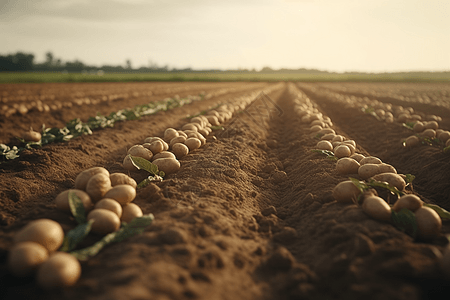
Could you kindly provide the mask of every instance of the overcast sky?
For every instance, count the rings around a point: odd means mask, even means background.
[[[189,0],[0,0],[0,55],[22,51],[35,54],[38,62],[43,61],[46,51],[52,51],[54,56],[65,61],[78,59],[87,64],[100,65],[106,64],[123,65],[128,58],[134,67],[149,65],[149,61],[172,68],[191,67],[195,69],[211,68],[232,69],[237,68],[260,69],[265,66],[276,68],[313,68],[332,71],[365,71],[372,72],[422,70],[438,71],[450,69],[450,0],[225,0],[219,1]]]

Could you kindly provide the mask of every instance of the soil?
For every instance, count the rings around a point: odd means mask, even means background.
[[[399,172],[417,176],[406,192],[419,195],[425,202],[438,204],[450,211],[450,159],[439,146],[425,146],[409,149],[403,147],[401,141],[412,133],[400,124],[380,122],[356,109],[345,108],[316,90],[321,84],[267,83],[226,83],[201,84],[171,83],[172,90],[151,99],[209,91],[211,96],[182,107],[144,117],[139,120],[116,123],[115,127],[96,131],[90,136],[79,137],[66,143],[51,144],[36,150],[26,150],[15,160],[0,164],[0,288],[2,299],[384,299],[438,299],[450,292],[450,280],[445,277],[440,267],[440,261],[450,230],[449,222],[444,222],[441,235],[431,240],[414,239],[386,222],[375,221],[363,213],[357,205],[336,203],[332,195],[333,186],[349,177],[337,174],[334,161],[312,151],[317,142],[294,109],[295,94],[301,90],[333,121],[335,132],[356,140],[357,152],[378,157],[397,168]],[[75,286],[46,292],[38,287],[33,278],[14,278],[7,269],[7,256],[14,234],[33,219],[46,218],[58,221],[66,232],[76,226],[73,218],[56,210],[53,201],[57,194],[72,187],[77,173],[94,166],[103,166],[111,172],[127,173],[139,182],[146,177],[145,171],[128,172],[120,165],[129,147],[141,143],[147,136],[162,136],[167,127],[179,128],[188,121],[184,118],[221,103],[233,101],[244,95],[255,97],[253,102],[224,125],[224,131],[214,131],[202,148],[193,151],[181,159],[181,169],[163,180],[138,190],[135,201],[145,213],[152,213],[156,218],[143,234],[132,237],[123,242],[109,245],[97,255],[82,264],[82,276]],[[38,128],[42,123],[63,124],[74,117],[87,118],[96,110],[105,113],[143,102],[132,97],[125,97],[128,102],[112,102],[108,105],[81,106],[72,112],[69,108],[60,114],[34,112],[6,117],[0,121],[3,141],[7,141],[31,124]],[[450,115],[442,108],[442,124],[450,124]],[[21,89],[45,88],[45,85],[20,85]],[[346,93],[352,93],[352,87],[365,85],[360,83],[347,86]],[[14,90],[19,86],[0,86],[0,90]],[[90,235],[86,243],[98,240],[98,236]],[[426,114],[427,105],[421,102],[420,110]],[[371,94],[357,90],[359,94],[375,99]],[[134,84],[135,88],[148,89],[141,84]],[[404,106],[415,105],[406,98]],[[410,91],[421,89],[411,84]],[[259,93],[265,89],[267,97]],[[158,89],[158,83],[149,89]],[[106,93],[107,85],[101,85]]]

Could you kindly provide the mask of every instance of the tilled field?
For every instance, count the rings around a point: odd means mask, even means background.
[[[91,136],[83,136],[66,143],[54,143],[37,150],[22,152],[19,158],[0,165],[0,291],[3,299],[296,299],[438,299],[450,292],[450,281],[441,269],[441,256],[448,242],[450,227],[445,220],[440,234],[431,238],[413,238],[397,229],[391,223],[372,219],[357,205],[336,202],[332,193],[334,186],[350,177],[336,172],[336,162],[319,153],[313,152],[319,139],[302,118],[298,105],[309,104],[330,119],[335,132],[357,142],[356,151],[366,156],[375,156],[396,168],[398,173],[416,175],[415,179],[405,192],[416,194],[423,200],[450,210],[450,160],[442,145],[403,146],[402,141],[413,133],[402,125],[362,111],[356,103],[384,103],[412,108],[411,115],[418,114],[425,119],[433,114],[443,129],[450,129],[450,114],[445,104],[450,90],[448,85],[409,86],[409,92],[441,96],[442,104],[411,101],[407,96],[378,98],[364,89],[364,84],[346,86],[314,84],[215,83],[189,88],[184,83],[171,86],[191,95],[204,90],[211,95],[203,100],[134,121],[119,122],[112,128],[97,131]],[[163,136],[166,128],[180,128],[189,121],[184,118],[223,103],[238,101],[242,95],[256,99],[223,125],[225,130],[216,130],[208,136],[205,145],[180,159],[181,167],[179,171],[138,190],[135,201],[145,214],[152,213],[156,220],[141,234],[108,246],[97,255],[82,264],[82,276],[74,287],[45,291],[38,287],[33,278],[15,278],[7,269],[7,258],[14,234],[33,219],[48,218],[59,222],[66,232],[75,226],[74,220],[55,209],[54,199],[60,192],[72,188],[77,174],[90,167],[103,166],[109,171],[127,173],[138,182],[146,177],[145,171],[126,171],[122,165],[127,149],[150,136]],[[21,115],[14,114],[1,120],[3,142],[32,125],[38,128],[45,118],[50,118],[50,112],[31,111]],[[69,114],[55,122],[56,126],[68,121],[67,116],[86,118],[102,108],[104,113],[122,108],[120,100],[115,107],[103,108],[102,104]],[[185,96],[178,90],[157,95],[161,97]],[[86,243],[99,239],[92,233]],[[143,104],[129,100],[128,105]],[[378,85],[371,85],[369,90],[376,90]],[[11,129],[17,121],[19,129]],[[258,93],[265,90],[268,97]]]

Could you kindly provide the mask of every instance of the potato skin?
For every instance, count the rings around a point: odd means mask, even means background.
[[[36,268],[48,259],[48,252],[46,248],[40,244],[33,242],[20,242],[12,247],[9,251],[8,256],[8,267],[12,274],[18,277],[24,277],[28,276],[32,274]]]
[[[333,147],[331,143],[327,140],[321,140],[323,141],[319,141],[316,145],[316,148],[320,150],[324,150],[333,151]]]
[[[415,135],[408,137],[405,141],[405,146],[408,147],[412,147],[420,145],[420,139],[416,136]]]
[[[423,202],[418,196],[411,194],[407,194],[402,196],[394,203],[393,208],[394,211],[399,212],[401,209],[406,208],[414,212],[418,209],[423,206]]]
[[[48,290],[56,288],[71,286],[77,282],[81,275],[81,266],[78,260],[74,256],[69,254],[65,252],[56,252],[51,255],[49,259],[42,264],[38,269],[36,276],[37,283],[41,287]]]
[[[359,175],[361,179],[365,180],[375,175],[380,173],[379,170],[379,164],[366,163],[361,165],[358,170],[358,175]]]
[[[121,173],[112,173],[110,176],[111,183],[112,187],[122,184],[127,184],[135,188],[137,187],[137,184],[135,180],[129,176],[125,174]]]
[[[164,172],[167,175],[177,172],[180,168],[180,163],[178,160],[171,158],[160,158],[153,161],[153,164],[157,165],[159,170]]]
[[[102,167],[93,167],[83,171],[76,177],[75,182],[75,189],[83,190],[87,189],[86,188],[87,183],[91,177],[97,174],[101,173],[106,175],[109,176],[109,171]]]
[[[371,178],[377,181],[387,182],[395,187],[400,191],[404,190],[406,186],[406,182],[405,181],[399,174],[391,173],[383,173],[375,175]]]
[[[162,152],[161,152],[157,154],[153,157],[153,161],[160,158],[171,158],[176,159],[175,153],[174,155],[172,152],[164,151]]]
[[[151,151],[143,146],[141,145],[133,145],[126,153],[132,156],[135,156],[143,158],[149,161],[152,159],[153,155],[152,151]]]
[[[391,209],[389,205],[380,197],[372,195],[372,196],[365,197],[362,206],[363,211],[368,215],[373,218],[377,220],[384,221],[389,221],[391,218]]]
[[[382,163],[381,159],[378,158],[373,156],[370,156],[363,158],[360,162],[361,165],[368,164],[366,163],[375,164],[380,164]]]
[[[356,201],[358,197],[361,193],[359,189],[355,186],[353,182],[349,180],[341,182],[334,187],[332,191],[332,194],[336,201],[340,203],[356,203]]]
[[[71,192],[75,193],[75,195],[79,197],[83,204],[85,211],[89,211],[92,209],[93,205],[89,195],[84,191],[75,189],[70,189],[60,193],[55,199],[56,208],[59,210],[67,212],[71,212],[69,202],[69,193]]]
[[[14,243],[27,242],[34,242],[40,244],[46,248],[50,252],[56,251],[62,244],[64,237],[64,231],[59,223],[49,219],[39,219],[29,223],[17,233],[14,237]]]
[[[334,155],[338,158],[348,157],[352,155],[351,150],[348,146],[349,145],[342,145],[342,144],[334,148]]]
[[[185,144],[179,143],[175,143],[172,148],[172,152],[174,153],[177,159],[179,159],[183,157],[189,153],[189,149]]]
[[[360,165],[357,161],[352,158],[346,157],[339,159],[336,164],[336,171],[340,174],[357,174],[359,169]]]
[[[189,138],[185,140],[184,144],[188,147],[190,151],[192,151],[201,147],[202,143],[201,142],[198,138],[193,137],[189,137]]]
[[[143,213],[140,207],[137,205],[133,203],[130,203],[124,206],[123,207],[123,213],[121,219],[122,222],[124,222],[128,223],[134,219],[134,218],[143,216]]]
[[[91,231],[100,234],[105,235],[118,230],[120,227],[120,219],[117,214],[109,210],[101,208],[98,208],[91,211],[87,216],[87,220],[95,220],[92,224]]]
[[[423,206],[415,211],[416,220],[418,229],[418,236],[422,238],[432,238],[438,236],[442,227],[442,221],[438,214],[432,209],[428,207]]]
[[[100,208],[109,210],[115,213],[120,219],[122,215],[122,207],[116,200],[109,198],[104,198],[99,201],[96,204],[94,208],[94,209],[98,209]]]
[[[102,173],[100,173],[91,177],[88,182],[86,186],[86,191],[89,196],[94,203],[103,198],[107,191],[108,191],[112,188],[111,184],[110,175],[106,175]]]
[[[106,193],[105,192],[104,198],[108,198],[116,200],[119,204],[124,205],[125,205],[131,202],[135,199],[136,195],[136,189],[129,185],[124,184],[126,185],[118,185],[112,188]]]

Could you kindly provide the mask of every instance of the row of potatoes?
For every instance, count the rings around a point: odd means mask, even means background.
[[[338,159],[336,163],[336,172],[342,175],[357,174],[362,181],[372,179],[394,185],[399,191],[404,191],[406,186],[405,175],[397,174],[397,170],[392,165],[384,163],[379,158],[371,156],[367,157],[356,152],[356,145],[355,141],[347,139],[341,135],[337,135],[331,127],[332,123],[330,119],[319,112],[315,103],[302,93],[296,93],[297,98],[295,110],[300,114],[302,123],[309,125],[311,137],[321,139],[316,145],[316,149],[332,151]],[[425,206],[423,201],[417,196],[413,194],[405,194],[396,201],[392,207],[374,191],[366,191],[362,196],[361,192],[351,180],[345,180],[336,185],[332,191],[333,196],[337,202],[349,204],[357,203],[357,199],[361,196],[361,209],[370,217],[379,221],[390,222],[392,211],[398,212],[405,208],[413,212],[416,218],[418,233],[419,238],[430,239],[439,235],[442,227],[442,220],[435,210]],[[444,271],[450,276],[450,245],[445,251],[441,261],[441,265]]]
[[[14,236],[13,245],[10,249],[8,256],[8,268],[15,277],[26,277],[34,275],[39,286],[45,289],[51,289],[74,285],[81,276],[81,265],[75,257],[66,252],[58,251],[62,246],[64,238],[64,231],[59,223],[49,219],[39,219],[29,223]],[[74,193],[81,201],[87,214],[87,221],[93,220],[91,232],[102,235],[117,231],[120,227],[121,222],[128,222],[137,217],[143,216],[143,212],[139,206],[132,202],[136,196],[136,181],[128,175],[121,173],[111,173],[103,167],[93,167],[79,173],[75,180],[74,188],[61,192],[55,199],[56,209],[71,214],[69,202],[69,193]],[[146,139],[143,145],[136,145],[130,148],[127,153],[145,158],[157,165],[159,169],[167,174],[171,174],[179,169],[180,165],[178,160],[189,152],[199,148],[207,142],[205,138],[211,131],[210,126],[218,126],[231,118],[234,112],[244,109],[257,94],[252,94],[235,98],[228,104],[209,111],[206,115],[192,118],[190,123],[184,125],[180,131],[170,128],[165,131],[164,138],[151,137]],[[137,170],[126,157],[122,166],[127,170]]]
[[[64,237],[64,231],[59,223],[49,219],[39,219],[29,223],[14,236],[14,244],[8,254],[8,266],[12,274],[18,277],[26,277],[34,274],[38,285],[45,289],[50,289],[72,285],[76,283],[81,275],[81,266],[78,260],[68,253],[59,251],[63,243]],[[56,209],[71,214],[69,203],[69,193],[74,193],[82,201],[87,217],[87,221],[93,220],[91,232],[102,235],[106,235],[119,229],[122,222],[129,222],[136,217],[143,216],[142,211],[138,205],[131,203],[136,195],[136,182],[126,174],[120,173],[109,173],[104,167],[94,167],[83,171],[76,178],[74,188],[61,192],[55,199]]]
[[[404,144],[407,147],[413,147],[421,144],[421,138],[435,139],[436,138],[443,143],[444,147],[450,146],[450,131],[439,128],[439,125],[437,121],[423,121],[416,120],[413,126],[413,131],[417,134],[409,136],[405,139]]]

